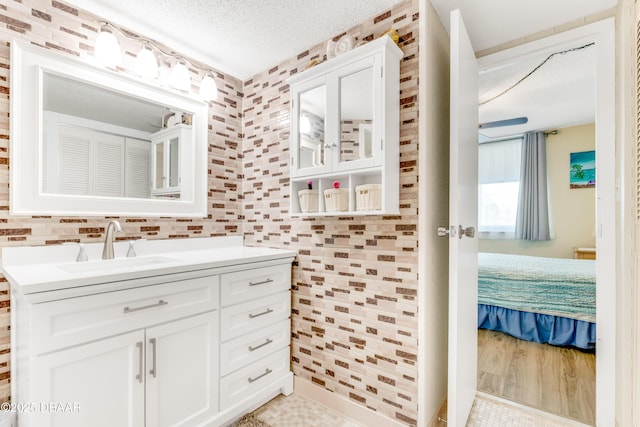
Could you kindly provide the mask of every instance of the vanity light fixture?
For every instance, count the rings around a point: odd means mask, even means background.
[[[171,85],[175,88],[184,91],[189,91],[191,87],[191,80],[188,69],[183,59],[179,59],[173,67],[171,71],[170,81]]]
[[[213,73],[210,69],[205,75],[203,79],[200,84],[200,89],[199,94],[201,98],[206,99],[213,101],[217,100],[217,96],[218,90],[217,85],[213,77]]]
[[[164,86],[171,86],[177,89],[188,92],[191,90],[191,79],[189,67],[206,73],[200,84],[199,96],[205,101],[209,102],[217,100],[217,87],[214,74],[210,69],[197,66],[172,52],[168,52],[151,41],[132,35],[106,22],[101,22],[100,31],[96,40],[95,49],[95,56],[99,62],[108,67],[113,68],[120,64],[122,53],[115,32],[128,39],[137,41],[143,44],[137,56],[134,71],[143,78],[158,79],[160,84]],[[177,60],[173,66],[168,65],[171,59]],[[160,58],[161,66],[158,66],[158,54]]]
[[[96,40],[95,49],[95,55],[99,62],[107,67],[114,68],[121,63],[121,52],[119,43],[109,26],[105,23],[101,28]]]
[[[149,44],[145,44],[141,49],[137,55],[136,62],[134,68],[135,72],[144,78],[154,79],[159,77],[159,72],[158,63],[156,58]]]

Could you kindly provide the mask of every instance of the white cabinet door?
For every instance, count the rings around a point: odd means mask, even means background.
[[[215,415],[218,410],[218,393],[217,389],[218,365],[217,343],[218,335],[217,313],[215,311],[147,329],[146,338],[147,423],[146,427],[195,425]]]
[[[22,413],[20,419],[21,425],[44,427],[111,427],[115,426],[130,427],[144,427],[144,376],[143,355],[144,331],[138,331],[57,352],[33,359],[33,367],[31,383],[34,408],[30,413]],[[51,402],[57,406],[39,406]]]

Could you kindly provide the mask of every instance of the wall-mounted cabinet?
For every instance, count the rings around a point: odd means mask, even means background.
[[[291,215],[326,215],[398,213],[399,177],[399,62],[403,53],[389,37],[382,37],[327,61],[292,77],[288,81],[291,87],[292,106],[291,153]],[[366,184],[376,184],[380,187],[381,200],[376,209],[363,209],[356,187]],[[343,190],[345,201],[334,210],[334,203],[325,203],[325,190],[331,190],[338,185]],[[300,201],[299,192],[308,189],[309,183],[315,191],[309,196],[317,198],[317,203],[312,203],[312,212],[307,211],[307,203]]]
[[[157,197],[180,197],[180,183],[181,179],[180,170],[180,160],[181,142],[189,140],[191,133],[191,126],[180,124],[160,131],[154,134],[151,139],[152,170],[151,181],[151,195]]]

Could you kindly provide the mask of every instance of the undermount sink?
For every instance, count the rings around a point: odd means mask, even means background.
[[[66,273],[74,274],[75,273],[114,273],[142,267],[151,267],[155,265],[159,266],[163,264],[171,263],[179,261],[178,259],[160,256],[149,256],[145,257],[120,258],[105,260],[100,260],[62,264],[56,266]]]

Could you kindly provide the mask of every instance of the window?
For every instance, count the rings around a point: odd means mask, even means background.
[[[479,215],[478,224],[481,238],[514,238],[519,191],[519,186],[522,137],[485,142],[479,145],[478,157],[479,161],[479,173],[478,180],[479,184],[478,211]]]

